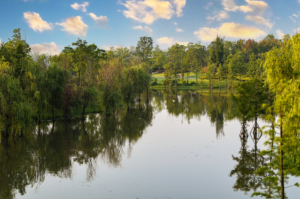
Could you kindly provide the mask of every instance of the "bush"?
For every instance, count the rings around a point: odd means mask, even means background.
[[[158,83],[156,82],[152,82],[151,85],[152,86],[158,85]]]
[[[175,86],[176,80],[169,80],[165,79],[163,82],[164,85],[169,85],[171,82],[172,87],[174,84]],[[178,80],[177,81],[178,83]]]
[[[194,85],[195,83],[196,82],[191,82],[190,85]]]
[[[169,82],[166,78],[163,82],[164,85],[167,85]]]
[[[157,82],[157,78],[155,78],[154,81]]]

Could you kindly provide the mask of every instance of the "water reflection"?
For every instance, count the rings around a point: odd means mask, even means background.
[[[172,90],[174,91],[165,91],[153,90],[153,99],[154,109],[157,111],[161,111],[165,108],[168,112],[168,113],[177,117],[181,116],[182,121],[186,119],[189,123],[192,118],[200,120],[201,117],[205,115],[209,117],[211,124],[215,126],[216,130],[216,135],[218,139],[225,135],[224,132],[224,123],[233,119],[239,117],[239,113],[235,109],[235,105],[231,97],[230,93],[224,93],[219,92],[217,93],[211,92],[191,91],[187,90],[181,91]]]
[[[255,191],[259,189],[264,189],[263,178],[259,177],[257,177],[254,173],[259,167],[264,166],[266,165],[267,161],[264,157],[259,155],[260,150],[257,147],[257,143],[253,149],[249,150],[246,145],[247,141],[246,139],[241,139],[241,144],[242,144],[241,148],[239,152],[239,156],[232,156],[233,160],[237,162],[237,163],[234,168],[230,173],[230,177],[236,175],[236,182],[232,188],[236,191],[242,191],[246,194],[251,191]]]
[[[73,121],[70,123],[57,122],[54,124],[45,124],[27,129],[24,137],[10,137],[8,138],[2,137],[0,145],[0,199],[13,199],[18,191],[22,195],[26,193],[26,187],[30,185],[38,187],[44,181],[46,173],[62,178],[72,178],[73,173],[72,169],[72,165],[76,162],[87,165],[86,178],[87,181],[92,181],[96,174],[97,159],[99,159],[112,166],[117,167],[121,165],[123,150],[125,144],[129,145],[129,151],[134,144],[143,134],[147,127],[151,125],[153,117],[153,110],[152,106],[142,106],[129,112],[124,111],[115,116],[105,117],[99,114],[89,115],[85,121]]]
[[[16,193],[25,194],[27,185],[35,186],[38,190],[40,184],[44,182],[46,174],[50,173],[52,176],[56,176],[60,178],[72,178],[74,174],[73,165],[75,163],[83,164],[87,166],[86,173],[86,181],[93,181],[97,174],[97,163],[101,161],[112,167],[118,167],[122,166],[122,159],[125,147],[129,156],[135,144],[152,124],[155,114],[166,110],[168,114],[181,119],[181,122],[186,121],[190,123],[193,118],[200,121],[203,116],[208,117],[211,124],[215,127],[216,137],[219,139],[225,136],[224,127],[225,122],[241,118],[229,93],[219,93],[195,91],[178,91],[176,90],[169,92],[161,90],[153,90],[151,104],[143,103],[130,111],[121,111],[116,115],[108,117],[98,114],[88,115],[85,121],[80,120],[67,123],[62,122],[50,123],[46,123],[26,129],[23,137],[10,137],[6,138],[2,137],[0,145],[0,199],[15,198]],[[233,160],[238,163],[231,172],[230,176],[236,175],[237,179],[234,185],[234,190],[240,190],[246,192],[253,190],[264,188],[261,179],[255,177],[254,172],[257,168],[265,164],[266,160],[259,155],[259,150],[255,141],[255,148],[249,150],[246,146],[248,139],[244,137],[241,141],[242,146],[237,157],[233,156]],[[239,136],[239,132],[236,132],[236,136]]]

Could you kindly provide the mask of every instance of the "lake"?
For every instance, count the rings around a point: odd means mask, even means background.
[[[148,199],[152,198],[193,199],[209,199],[213,198],[232,199],[240,199],[249,198],[254,190],[267,190],[261,179],[254,175],[254,171],[260,166],[266,164],[269,160],[257,154],[264,148],[264,136],[255,145],[250,135],[247,141],[241,141],[239,136],[241,128],[240,117],[229,93],[190,91],[186,90],[168,92],[161,90],[152,90],[151,104],[147,105],[144,101],[129,112],[120,110],[115,116],[106,117],[101,114],[89,114],[85,121],[75,120],[68,123],[63,121],[57,121],[54,125],[50,122],[35,126],[28,127],[24,137],[20,138],[1,140],[0,198],[34,199],[38,198],[49,199],[57,198],[120,199]],[[292,198],[299,198],[299,188],[292,187],[287,190],[287,197]],[[261,127],[269,123],[261,117],[258,123]],[[288,185],[295,183],[297,179],[291,177]],[[246,129],[250,132],[253,122],[249,122]]]

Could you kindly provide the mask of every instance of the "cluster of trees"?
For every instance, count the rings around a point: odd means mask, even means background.
[[[268,156],[271,161],[267,164],[257,169],[256,174],[263,178],[264,183],[270,188],[266,191],[255,192],[252,196],[260,196],[268,198],[286,198],[285,185],[287,179],[289,175],[296,176],[300,176],[300,159],[299,155],[300,145],[299,133],[300,119],[300,111],[299,107],[300,93],[299,75],[300,73],[300,35],[297,34],[290,38],[286,38],[279,47],[274,48],[265,54],[264,66],[264,82],[257,79],[242,83],[237,86],[237,90],[238,94],[234,98],[238,105],[240,113],[242,114],[242,124],[252,119],[255,119],[255,125],[250,134],[259,137],[260,132],[257,123],[257,119],[258,115],[263,115],[272,123],[264,132],[268,137],[266,144],[268,148],[260,153],[267,158]],[[294,185],[299,187],[298,182]]]
[[[70,46],[65,47],[63,51],[58,55],[53,56],[41,55],[33,55],[29,46],[22,38],[20,33],[20,29],[16,29],[12,38],[6,42],[2,42],[0,48],[0,129],[8,134],[9,128],[20,132],[29,122],[45,120],[52,115],[53,122],[56,115],[62,115],[69,119],[73,109],[80,109],[83,117],[86,109],[91,103],[100,104],[102,109],[108,115],[114,113],[118,107],[125,105],[129,108],[134,104],[136,99],[140,99],[142,93],[149,93],[149,89],[151,78],[151,72],[149,62],[149,56],[153,47],[153,42],[151,38],[144,37],[138,42],[137,47],[130,50],[124,48],[115,50],[113,49],[107,52],[99,48],[94,44],[88,44],[86,41],[79,39]]]
[[[262,40],[258,42],[250,39],[246,40],[239,40],[235,42],[231,41],[227,41],[219,36],[207,46],[201,45],[201,42],[193,43],[189,43],[187,46],[175,44],[166,51],[160,50],[158,46],[152,52],[152,70],[164,69],[166,78],[165,84],[170,85],[177,85],[178,74],[181,74],[181,82],[184,83],[184,82],[188,83],[189,74],[194,74],[196,77],[196,84],[200,76],[209,79],[211,88],[215,79],[221,80],[226,79],[226,87],[233,87],[235,78],[241,80],[243,75],[247,75],[250,77],[262,78],[263,74],[263,65],[265,58],[264,54],[269,51],[274,47],[278,47],[282,45],[284,40],[275,39],[272,34],[267,36]],[[186,77],[187,81],[184,81],[184,77]],[[285,38],[289,37],[287,34]]]

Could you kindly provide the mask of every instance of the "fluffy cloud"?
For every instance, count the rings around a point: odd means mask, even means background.
[[[176,32],[183,32],[185,31],[179,28],[176,28]]]
[[[221,11],[217,13],[213,16],[211,16],[205,17],[209,20],[213,20],[222,21],[220,20],[225,19],[229,18],[229,14],[228,13],[224,11]]]
[[[284,37],[284,33],[279,29],[275,32],[277,33],[277,37],[280,39],[282,39]]]
[[[176,9],[176,13],[178,17],[179,17],[183,16],[182,12],[182,8],[186,5],[186,0],[173,0],[174,5],[175,3]]]
[[[169,1],[159,0],[127,0],[126,3],[118,2],[121,4],[125,6],[128,10],[124,10],[123,13],[124,14],[126,18],[130,18],[137,21],[148,24],[152,24],[155,20],[162,18],[163,19],[169,19],[172,17],[175,12],[172,7],[175,6],[177,10],[176,11],[177,16],[182,16],[182,9],[185,5],[186,4],[186,0],[173,0]]]
[[[268,26],[266,27],[272,28],[273,26],[273,24],[268,20],[267,20],[264,18],[260,16],[256,16],[248,15],[246,17],[247,20],[254,22],[258,24],[262,24]]]
[[[43,32],[45,30],[50,30],[53,28],[50,25],[50,24],[43,20],[42,19],[39,14],[40,13],[30,12],[25,12],[24,15],[24,17],[26,21],[29,25],[29,27],[33,29],[35,31]]]
[[[137,30],[141,30],[145,32],[149,35],[152,35],[153,30],[149,27],[147,26],[144,27],[140,26],[134,26],[133,29]]]
[[[222,0],[222,5],[223,5],[225,10],[228,11],[241,11],[245,13],[252,13],[251,15],[247,15],[246,17],[246,21],[247,20],[254,22],[258,24],[262,24],[268,26],[266,27],[272,28],[273,26],[273,24],[268,20],[267,20],[264,18],[262,16],[267,8],[268,8],[268,3],[264,2],[265,1],[251,0],[246,0],[244,1],[248,4],[247,5],[237,6],[234,1],[235,0]]]
[[[79,16],[75,16],[77,17],[71,17],[69,18],[65,21],[61,23],[56,23],[56,25],[59,25],[63,27],[63,29],[62,30],[67,32],[71,34],[73,34],[79,36],[86,36],[88,27],[82,20],[83,19]]]
[[[267,3],[263,1],[251,0],[245,0],[247,3],[247,5],[238,6],[236,5],[234,0],[222,0],[222,5],[223,5],[225,10],[228,11],[238,11],[238,10],[246,13],[249,12],[254,12],[261,15],[262,14],[264,13],[268,6],[268,4]]]
[[[115,50],[119,48],[123,48],[125,46],[121,45],[109,46],[104,45],[103,47],[102,45],[102,49],[107,50],[105,51],[111,50]]]
[[[106,26],[108,22],[108,18],[105,16],[101,16],[97,17],[94,13],[90,13],[87,15],[90,15],[93,20],[99,25],[102,27],[105,27]]]
[[[190,42],[183,42],[177,41],[173,38],[166,37],[162,37],[162,38],[157,39],[157,42],[161,45],[163,45],[172,46],[172,45],[177,43],[178,44],[182,45],[186,45]]]
[[[177,22],[172,23],[177,26],[178,25]]]
[[[60,53],[61,47],[60,47],[53,42],[50,43],[36,44],[30,46],[32,52],[34,53],[43,54],[56,55]]]
[[[85,2],[82,4],[75,3],[71,5],[72,8],[76,10],[80,10],[80,9],[84,12],[88,11],[86,9],[86,8],[89,4],[89,2]]]
[[[241,38],[245,39],[249,38],[253,38],[255,39],[266,34],[265,32],[257,28],[244,25],[241,25],[233,22],[231,23],[224,23],[218,28],[213,28],[205,27],[201,28],[197,31],[194,32],[194,34],[199,40],[206,41],[211,41],[215,39],[217,35],[233,38]]]

